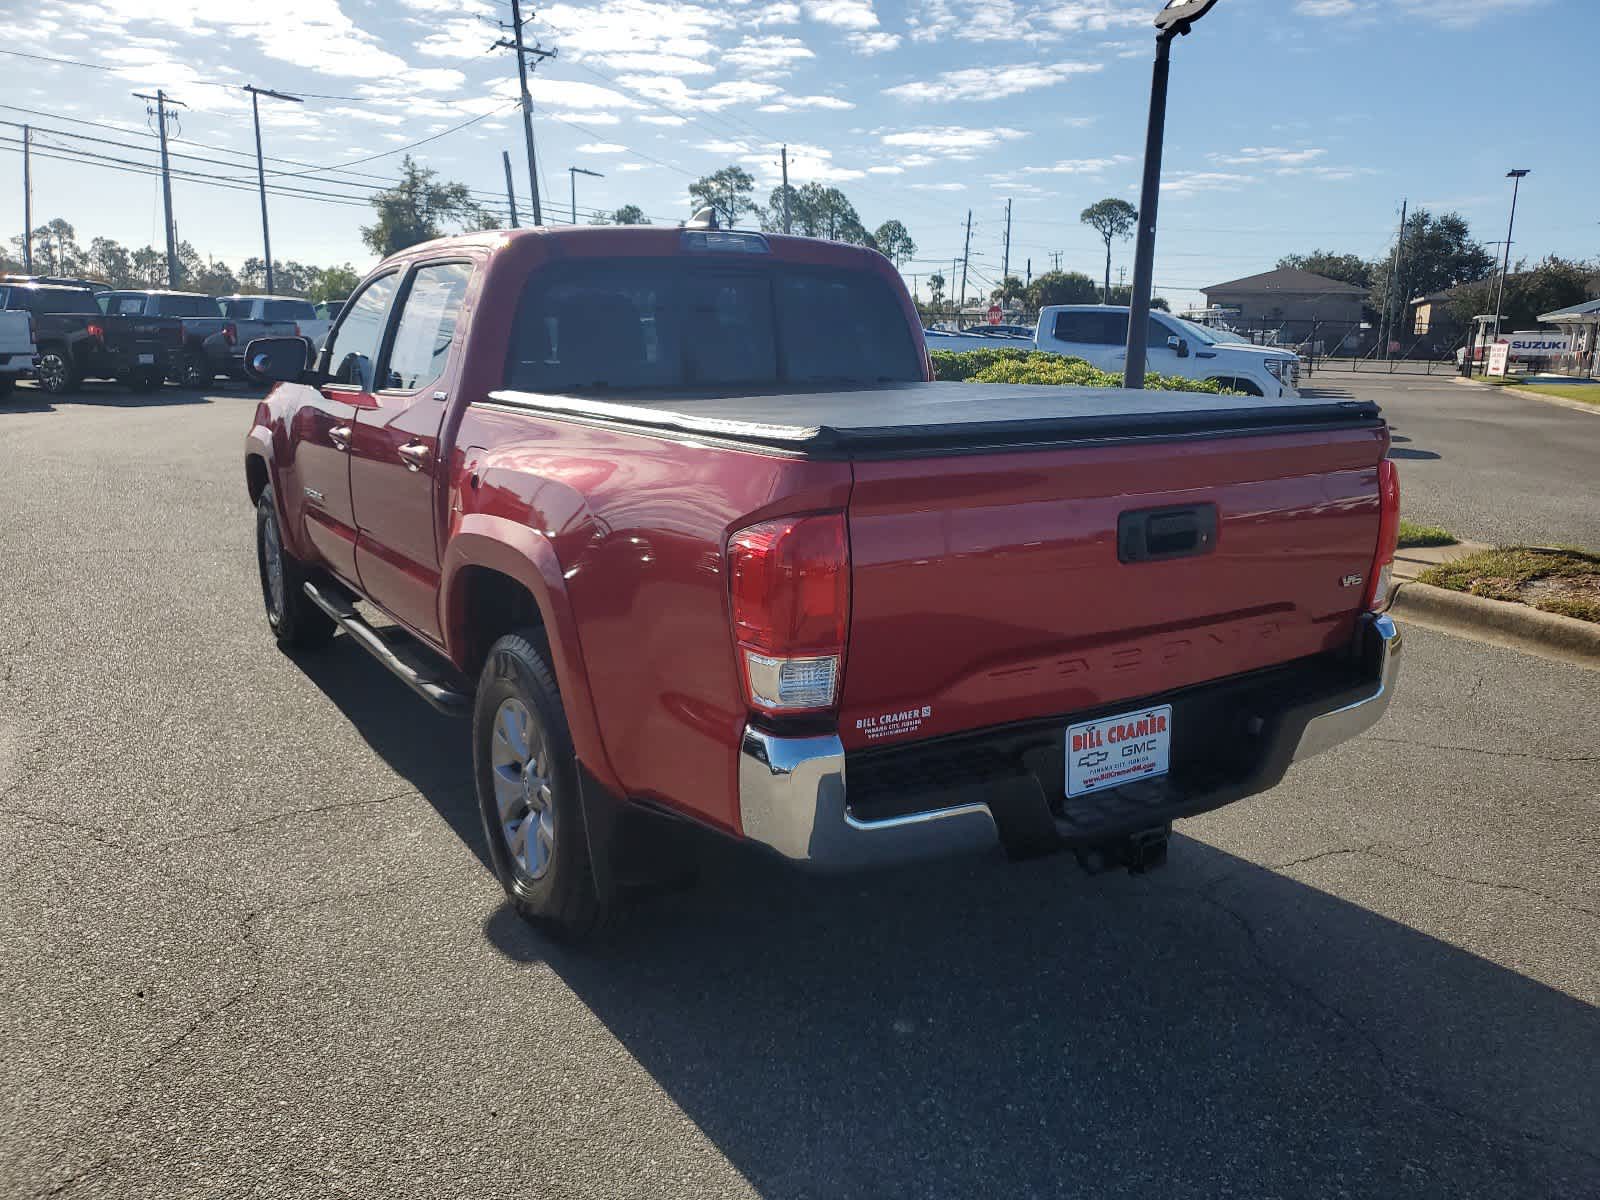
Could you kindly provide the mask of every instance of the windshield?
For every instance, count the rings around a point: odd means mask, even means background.
[[[902,310],[885,282],[869,274],[784,266],[660,261],[583,265],[554,278],[542,273],[531,281],[519,305],[507,367],[507,386],[537,392],[741,385],[867,383],[922,379],[922,365]]]

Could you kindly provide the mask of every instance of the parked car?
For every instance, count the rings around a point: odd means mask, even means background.
[[[1292,399],[1298,396],[1300,361],[1293,352],[1224,340],[1207,328],[1161,312],[1151,312],[1148,334],[1147,369],[1154,373],[1218,382],[1232,390],[1271,399]],[[1125,365],[1129,315],[1128,306],[1079,305],[1042,308],[1035,343],[1039,350],[1084,358],[1101,370],[1121,373]]]
[[[669,865],[673,832],[699,825],[820,868],[854,868],[999,846],[1018,856],[1073,847],[1089,866],[1153,867],[1164,857],[1171,822],[1273,787],[1293,764],[1371,727],[1392,697],[1402,640],[1385,610],[1398,523],[1398,489],[1385,422],[1374,404],[1123,390],[935,383],[911,299],[889,261],[853,246],[755,233],[639,227],[523,230],[447,237],[389,257],[363,283],[314,361],[300,339],[260,339],[248,348],[251,370],[278,383],[257,408],[242,451],[268,622],[281,646],[313,648],[341,630],[438,709],[472,717],[473,779],[495,873],[522,914],[573,937],[591,930],[627,886]],[[396,624],[380,636],[355,607],[362,600]]]
[[[73,277],[62,277],[46,275],[6,274],[0,276],[0,285],[36,283],[70,287],[86,288],[97,295],[110,290],[109,285],[103,282]]]
[[[17,380],[33,370],[36,362],[36,348],[32,315],[26,311],[0,311],[0,398],[12,392]]]
[[[318,316],[315,306],[308,300],[290,297],[258,296],[228,296],[219,300],[226,323],[222,329],[206,338],[203,347],[214,375],[225,375],[237,379],[247,378],[243,353],[250,342],[259,338],[290,336],[306,339],[313,353],[320,346],[330,327],[330,321]]]
[[[86,288],[39,284],[0,284],[0,309],[31,313],[37,347],[36,378],[46,391],[56,395],[73,391],[86,378],[115,379],[141,391],[157,389],[181,354],[182,327],[178,319],[120,316],[103,313],[94,293]]]
[[[315,308],[317,316],[331,324],[336,321],[346,301],[345,299],[334,299],[317,302]]]
[[[163,291],[118,290],[102,294],[97,298],[105,313],[126,316],[159,316],[179,319],[182,330],[182,352],[172,371],[172,380],[188,387],[199,387],[209,382],[214,374],[204,346],[208,338],[225,330],[228,322],[215,298],[199,293]]]

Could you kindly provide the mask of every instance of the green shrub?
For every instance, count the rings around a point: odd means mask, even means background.
[[[1085,359],[1016,348],[984,349],[962,352],[939,350],[931,352],[937,380],[958,382],[1098,387],[1122,387],[1122,376],[1093,368]],[[1216,394],[1224,394],[1217,383],[1151,373],[1146,376],[1146,389]]]

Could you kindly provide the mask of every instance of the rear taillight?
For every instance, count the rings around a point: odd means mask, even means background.
[[[1366,608],[1371,611],[1381,611],[1387,608],[1391,577],[1399,533],[1400,501],[1398,474],[1393,462],[1386,459],[1379,464],[1380,521],[1376,553],[1369,578]]]
[[[293,336],[297,337],[301,337],[303,336],[299,322],[294,322],[294,332]]]
[[[237,328],[234,323],[228,322],[222,328],[222,333],[225,340],[228,345],[232,346],[237,343]]]
[[[86,327],[86,332],[89,337],[98,341],[103,341],[105,337],[105,327],[101,324],[97,322],[89,322]]]
[[[835,513],[772,520],[741,530],[729,539],[729,563],[733,632],[747,699],[752,707],[771,713],[805,713],[830,709],[836,704],[843,660],[849,609],[849,554],[844,515]]]

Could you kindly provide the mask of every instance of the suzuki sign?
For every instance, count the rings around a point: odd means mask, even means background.
[[[1501,340],[1508,344],[1509,357],[1513,359],[1524,359],[1557,357],[1570,353],[1572,349],[1570,338],[1566,334],[1533,332],[1535,333],[1515,333],[1504,336]]]

